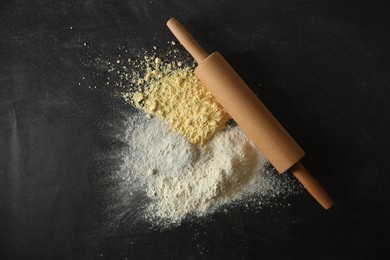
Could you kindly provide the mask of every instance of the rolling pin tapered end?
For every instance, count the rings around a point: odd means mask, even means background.
[[[319,183],[307,170],[301,162],[299,162],[296,164],[290,169],[294,175],[302,184],[306,189],[317,201],[324,209],[329,209],[334,205],[333,201],[325,190]]]
[[[194,58],[198,64],[204,60],[208,55],[208,54],[199,44],[185,28],[174,18],[170,18],[167,22],[168,27],[177,39],[183,46]]]

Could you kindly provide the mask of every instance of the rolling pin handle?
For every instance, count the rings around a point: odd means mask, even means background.
[[[333,201],[328,194],[315,178],[311,175],[301,162],[297,162],[290,170],[294,175],[301,183],[312,196],[321,204],[323,208],[328,209],[329,209],[333,206],[334,202]]]
[[[204,60],[208,55],[207,53],[192,36],[175,18],[172,18],[168,20],[167,25],[168,27],[177,39],[196,61],[198,64]]]

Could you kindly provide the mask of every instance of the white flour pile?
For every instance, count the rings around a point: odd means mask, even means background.
[[[257,195],[258,199],[257,203],[265,202],[265,197],[280,195],[286,195],[297,187],[288,184],[286,180],[274,174],[267,173],[266,167],[267,161],[262,155],[258,153],[251,141],[247,138],[239,127],[232,127],[220,133],[210,141],[207,153],[203,148],[196,147],[180,135],[170,131],[168,125],[158,119],[148,119],[143,114],[130,118],[127,132],[126,141],[129,147],[124,156],[124,166],[119,174],[128,190],[131,183],[131,190],[144,190],[149,200],[148,205],[144,213],[146,218],[154,223],[167,224],[179,223],[184,218],[189,215],[203,216],[214,211],[219,206],[248,197],[248,195]]]

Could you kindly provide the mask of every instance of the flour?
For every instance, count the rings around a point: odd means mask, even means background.
[[[99,57],[86,65],[95,67],[104,72],[93,75],[104,77],[104,85],[122,96],[130,104],[142,109],[130,114],[125,128],[118,131],[127,133],[120,140],[127,146],[120,155],[121,163],[115,175],[109,180],[113,187],[108,208],[116,223],[122,221],[134,224],[144,220],[160,227],[178,224],[185,219],[197,218],[239,203],[260,209],[276,197],[284,197],[301,191],[299,184],[287,175],[279,175],[272,171],[264,156],[260,154],[238,126],[233,127],[225,126],[229,117],[223,109],[203,87],[193,73],[193,67],[185,60],[177,60],[178,51],[174,50],[162,56],[144,54],[142,59],[132,59],[123,54],[114,59],[108,60]]]
[[[145,111],[148,117],[156,116],[169,123],[170,129],[179,133],[188,139],[191,143],[205,146],[209,140],[226,126],[230,116],[203,85],[195,75],[192,67],[188,66],[183,66],[183,62],[167,62],[158,57],[154,58],[149,56],[145,56],[143,65],[146,73],[137,80],[137,85],[143,89],[143,91],[131,91],[123,92],[122,95],[130,104]]]
[[[271,194],[275,195],[288,194],[287,187],[278,186],[275,180],[267,170],[267,161],[264,156],[260,154],[238,126],[229,128],[218,134],[211,140],[207,151],[192,144],[186,139],[177,133],[169,131],[169,125],[157,119],[149,119],[141,114],[130,119],[126,137],[129,148],[128,152],[124,155],[125,166],[120,173],[121,178],[135,187],[142,187],[148,200],[144,213],[144,218],[154,223],[175,224],[179,223],[188,216],[202,216],[210,214],[223,205],[237,201],[251,195],[263,195],[267,196]]]
[[[169,123],[171,129],[179,133],[188,139],[191,143],[205,146],[208,141],[225,127],[230,117],[224,109],[217,103],[215,99],[195,75],[193,69],[189,67],[172,70],[149,84],[143,93],[139,92],[134,93],[133,98],[133,102],[150,116],[156,116]],[[159,76],[161,74],[154,74]]]

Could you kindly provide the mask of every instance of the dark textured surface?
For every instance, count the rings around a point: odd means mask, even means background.
[[[101,258],[118,259],[167,258],[190,259],[207,258],[318,259],[351,258],[382,259],[390,256],[385,236],[389,233],[390,207],[390,72],[390,8],[386,1],[349,1],[343,4],[335,1],[77,1],[19,1],[0,2],[0,259],[90,259]],[[255,90],[270,109],[308,153],[304,162],[336,200],[336,207],[325,213],[306,193],[284,200],[282,204],[291,203],[291,207],[267,207],[257,213],[238,207],[228,214],[216,213],[203,222],[186,221],[181,226],[163,231],[153,230],[146,224],[127,229],[125,222],[111,229],[104,212],[106,187],[102,180],[114,172],[117,162],[109,156],[123,146],[107,134],[110,127],[131,111],[118,96],[110,95],[104,87],[92,92],[86,85],[104,85],[100,80],[89,78],[79,87],[80,79],[90,72],[80,61],[87,51],[115,57],[118,46],[126,46],[135,57],[142,48],[150,49],[152,45],[166,46],[166,41],[174,39],[164,24],[170,16],[177,16],[209,51],[219,50]]]

